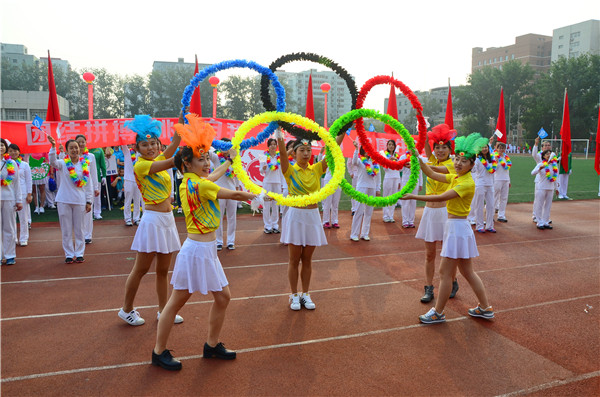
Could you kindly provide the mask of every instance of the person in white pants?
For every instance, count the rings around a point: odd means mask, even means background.
[[[543,141],[541,145],[541,151],[538,152],[538,150],[540,139],[539,137],[536,137],[534,145],[531,152],[533,158],[536,162],[537,165],[542,162],[541,154],[543,151],[550,150],[551,152],[550,158],[554,158],[555,154],[552,150],[551,143],[548,141]],[[536,208],[539,206],[537,202],[537,194],[536,195],[534,197],[532,217],[534,223],[537,223],[537,219]],[[538,185],[539,178],[535,177],[535,192],[537,193]]]
[[[80,148],[79,153],[84,159],[89,161],[90,165],[91,185],[92,183],[94,197],[99,196],[100,194],[100,184],[97,173],[96,160],[94,155],[89,152],[86,146],[87,140],[84,135],[78,134],[75,139]],[[90,211],[83,214],[83,228],[85,244],[89,244],[92,243],[93,227],[93,213]],[[94,199],[92,198],[92,204]]]
[[[415,228],[415,226],[416,200],[404,200],[402,206],[402,228]],[[401,188],[405,186],[408,182],[410,178],[411,174],[410,167],[410,161],[407,161],[404,166],[401,173]],[[418,182],[412,192],[407,192],[415,195],[422,190],[423,182],[422,170],[419,170]]]
[[[260,172],[264,176],[263,183],[263,187],[266,191],[281,194],[282,190],[281,183],[282,175],[280,167],[280,154],[277,149],[277,143],[276,139],[270,138],[268,141],[268,149],[263,158],[261,155],[260,166]],[[275,233],[280,233],[279,226],[279,207],[274,200],[269,200],[264,202],[263,209],[263,213],[264,233],[268,234]]]
[[[223,237],[223,224],[224,212],[227,212],[227,247],[230,251],[235,249],[236,218],[237,214],[237,201],[229,199],[219,199],[220,213],[221,221],[219,227],[216,232],[217,250],[222,250],[224,242]],[[215,183],[219,186],[231,190],[238,190],[239,182],[231,167],[229,167],[225,174],[218,179]],[[226,161],[227,153],[218,153],[214,151],[210,151],[210,159],[215,169]],[[222,141],[231,141],[228,139],[223,137]]]
[[[140,225],[140,207],[142,200],[142,196],[136,182],[133,167],[137,159],[138,154],[134,149],[130,149],[127,145],[122,145],[121,149],[124,157],[123,161],[124,171],[124,219],[126,226]],[[133,205],[133,219],[132,216],[132,203]]]
[[[381,175],[379,171],[379,165],[375,163],[368,157],[362,148],[360,150],[361,158],[359,158],[358,142],[354,141],[355,151],[351,162],[357,167],[357,186],[356,190],[370,196],[380,195],[381,185]],[[359,236],[366,241],[370,241],[370,225],[373,211],[373,207],[360,202],[354,216],[352,222],[350,239],[353,241],[359,241]],[[367,172],[367,166],[371,169]]]
[[[536,198],[536,206],[534,210],[537,216],[537,229],[550,229],[554,228],[550,224],[550,213],[554,191],[557,184],[556,180],[558,175],[557,162],[556,157],[553,157],[550,149],[541,152],[542,161],[532,170],[531,174],[535,176],[538,181],[535,194]]]
[[[323,223],[323,227],[327,229],[333,228],[338,229],[339,227],[339,204],[341,196],[341,188],[338,187],[333,194],[324,199],[322,203],[323,213],[322,221]],[[321,179],[321,187],[322,187],[329,183],[332,177],[331,170],[327,168],[324,178]],[[325,157],[325,147],[323,147],[317,159],[318,162],[323,160]]]
[[[85,244],[84,225],[84,214],[91,213],[93,194],[92,165],[89,158],[80,157],[79,144],[74,140],[68,140],[65,146],[67,155],[64,160],[57,160],[55,141],[50,135],[48,139],[52,146],[49,152],[49,162],[61,175],[61,180],[56,199],[58,207],[59,220],[62,233],[62,243],[65,254],[65,263],[84,263]],[[73,242],[73,235],[76,240]]]
[[[1,180],[0,197],[1,225],[2,235],[0,251],[6,265],[14,265],[16,262],[16,224],[14,219],[16,211],[22,210],[22,195],[20,185],[19,171],[17,163],[12,159],[8,153],[8,144],[5,139],[1,139],[0,150],[0,174]]]
[[[476,231],[480,233],[488,232],[495,233],[494,224],[494,217],[495,211],[494,202],[494,177],[497,167],[491,155],[489,146],[487,144],[481,148],[481,152],[477,155],[471,172],[475,183],[475,190],[473,199],[471,205],[471,214],[475,214]],[[484,225],[484,203],[486,213]]]
[[[383,178],[383,196],[389,196],[397,193],[400,189],[401,182],[400,175],[400,170],[394,170],[385,168],[385,174]],[[383,154],[386,157],[391,160],[398,160],[398,156],[396,153],[396,142],[393,140],[388,140],[386,150]],[[388,223],[395,223],[394,214],[396,205],[394,205],[383,207],[383,222]]]
[[[494,175],[494,207],[498,214],[497,221],[503,223],[508,222],[506,215],[506,208],[508,200],[509,190],[511,186],[509,172],[512,165],[510,158],[506,155],[505,151],[506,145],[501,142],[496,142],[492,156],[497,162],[497,166]],[[490,142],[492,142],[496,135],[493,135]]]
[[[351,179],[352,187],[356,190],[357,183],[358,179],[358,168],[353,164],[352,159],[353,158],[348,158],[347,163],[347,170]],[[356,200],[352,199],[351,200],[351,212],[353,216],[355,214],[359,204]]]
[[[20,158],[20,148],[15,144],[13,143],[9,145],[8,152],[12,159],[18,164],[19,172],[19,182],[23,204],[23,208],[17,212],[19,219],[20,228],[18,240],[20,246],[28,246],[29,230],[29,224],[31,220],[30,208],[29,205],[32,201],[32,182],[31,169],[28,163]],[[16,222],[15,224],[15,231],[16,229]]]

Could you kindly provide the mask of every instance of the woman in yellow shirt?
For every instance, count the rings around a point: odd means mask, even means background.
[[[171,201],[172,192],[170,170],[174,165],[172,157],[180,143],[180,138],[177,134],[164,152],[160,153],[161,144],[159,138],[162,132],[162,127],[161,123],[147,115],[136,115],[134,120],[126,122],[124,127],[136,132],[136,148],[140,155],[134,167],[135,178],[145,204],[145,209],[133,241],[131,249],[137,251],[135,263],[133,268],[127,279],[124,303],[118,314],[121,319],[133,326],[143,325],[145,321],[134,308],[133,303],[142,278],[148,271],[155,257],[157,261],[156,266],[156,289],[158,297],[158,317],[166,304],[168,297],[168,272],[173,252],[178,251],[181,246],[172,210]],[[181,323],[184,318],[178,317],[175,322]]]
[[[471,258],[479,256],[473,231],[467,219],[475,189],[475,185],[471,175],[475,157],[483,145],[487,144],[487,139],[483,138],[477,132],[465,137],[458,137],[455,142],[455,154],[454,165],[455,173],[443,174],[434,171],[420,159],[422,170],[429,178],[439,182],[449,184],[449,189],[442,194],[421,196],[410,194],[403,196],[403,200],[414,199],[429,202],[446,202],[448,217],[445,227],[441,255],[439,292],[435,307],[431,308],[425,315],[418,316],[422,323],[436,323],[445,321],[444,308],[450,296],[452,289],[452,280],[457,268],[468,282],[479,300],[479,304],[476,308],[468,310],[469,315],[489,319],[494,317],[493,310],[488,301],[485,288],[480,278],[473,270]]]
[[[226,189],[218,186],[214,182],[223,176],[232,163],[231,158],[237,155],[236,150],[230,150],[226,160],[211,173],[210,146],[215,133],[212,127],[193,114],[187,114],[188,123],[185,127],[182,123],[175,125],[176,130],[183,138],[188,146],[183,147],[175,156],[175,166],[185,175],[179,188],[182,206],[184,211],[188,235],[176,259],[171,280],[173,291],[159,320],[156,343],[152,353],[152,364],[171,370],[181,370],[181,363],[173,358],[166,346],[171,329],[177,314],[194,292],[198,291],[205,295],[210,291],[214,298],[209,317],[209,330],[203,353],[204,358],[236,359],[236,353],[225,348],[219,340],[219,336],[225,316],[225,312],[231,297],[227,279],[217,255],[216,232],[220,223],[220,214],[219,199],[226,199],[242,201],[255,199],[255,195],[251,193]]]
[[[317,203],[306,207],[290,207],[282,219],[282,225],[281,242],[288,245],[289,258],[288,275],[291,291],[289,298],[290,308],[295,311],[300,310],[302,306],[310,310],[315,310],[315,305],[310,296],[309,289],[312,272],[312,256],[316,247],[328,244],[323,229]],[[309,140],[302,139],[294,142],[292,155],[296,163],[292,165],[286,156],[280,156],[280,166],[288,187],[288,195],[293,196],[307,195],[321,189],[320,181],[327,169],[326,157],[320,162],[309,164],[312,154],[312,146]],[[279,136],[277,137],[280,153],[286,153],[286,146],[282,133],[278,132]],[[302,292],[298,294],[298,287],[299,269],[302,288]],[[345,134],[341,134],[336,139],[338,145],[342,143]],[[300,261],[302,266],[300,271]]]

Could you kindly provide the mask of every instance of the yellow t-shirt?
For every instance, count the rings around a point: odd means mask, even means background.
[[[288,191],[290,196],[308,195],[321,189],[320,180],[325,173],[322,163],[318,162],[307,167],[306,170],[302,169],[297,163],[289,166],[284,175],[288,186]]]
[[[440,195],[449,189],[449,185],[445,183],[437,181],[432,178],[427,178],[426,185],[426,195]],[[438,162],[437,158],[433,155],[431,155],[427,164],[433,166],[445,166],[448,170],[450,174],[456,173],[455,171],[452,159],[448,158],[447,160],[442,162]]]
[[[148,173],[153,162],[167,159],[161,154],[154,160],[148,160],[140,156],[134,166],[134,171],[136,182],[141,193],[145,204],[157,204],[162,202],[171,196],[171,190],[172,190],[170,173],[166,170],[151,174]]]
[[[221,188],[216,184],[193,173],[185,173],[182,182],[179,187],[182,206],[185,216],[187,232],[195,234],[204,234],[209,233],[217,229],[220,224],[220,208],[217,193]]]
[[[449,184],[449,189],[456,191],[458,193],[459,197],[448,200],[446,205],[448,213],[458,216],[467,216],[470,211],[470,207],[475,191],[475,183],[470,172],[458,177],[456,174],[446,174],[446,180]]]

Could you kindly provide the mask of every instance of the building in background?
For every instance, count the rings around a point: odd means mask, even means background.
[[[47,114],[49,91],[31,91],[9,90],[2,90],[1,101],[1,119],[7,121],[29,121],[33,120],[36,114],[44,120]],[[70,108],[69,102],[63,96],[57,96],[60,112],[61,120],[69,120]]]
[[[512,60],[516,60],[524,64],[530,65],[536,74],[545,73],[549,70],[551,62],[552,42],[552,37],[536,34],[528,34],[516,37],[515,44],[503,47],[491,47],[484,50],[480,47],[476,47],[472,49],[472,72],[490,66],[501,70],[503,64]]]
[[[552,45],[552,52],[551,59],[553,63],[562,57],[567,58],[573,58],[588,53],[594,55],[600,55],[600,20],[591,20],[555,29],[553,30]]]
[[[154,61],[152,71],[157,71],[161,72],[176,68],[186,69],[190,70],[190,74],[192,75],[195,69],[195,62],[184,62],[184,58],[178,58],[178,62],[158,61]],[[211,64],[198,63],[199,71],[206,67],[211,66]]]

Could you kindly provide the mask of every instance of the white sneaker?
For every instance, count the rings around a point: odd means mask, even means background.
[[[311,299],[309,294],[307,294],[303,293],[300,299],[301,302],[304,307],[309,310],[313,310],[315,309],[315,305],[313,301]]]
[[[121,308],[118,314],[119,317],[129,324],[133,326],[137,326],[145,324],[145,320],[139,316],[139,314],[135,309],[133,310],[129,313],[126,312]]]
[[[28,241],[22,241],[18,244],[22,247],[26,246],[28,245]]]
[[[370,241],[370,237],[368,236],[364,236],[361,238],[365,241]]]
[[[131,220],[127,220],[125,223],[126,226],[133,226],[133,224]]]
[[[45,212],[44,207],[40,207],[39,210],[39,212],[40,214]]]
[[[176,314],[174,322],[174,324],[179,324],[183,322],[184,321],[182,317],[180,315]],[[159,320],[160,316],[160,312],[157,312],[157,320]]]
[[[358,242],[359,240],[359,238],[357,237],[351,237],[351,239],[350,237],[351,241]]]
[[[301,309],[300,296],[296,293],[289,296],[290,309],[297,311]]]
[[[178,215],[179,214],[183,213],[183,210],[180,206],[177,210]]]
[[[36,210],[35,208],[34,213],[39,214],[40,212],[40,208],[38,207],[36,207]]]

